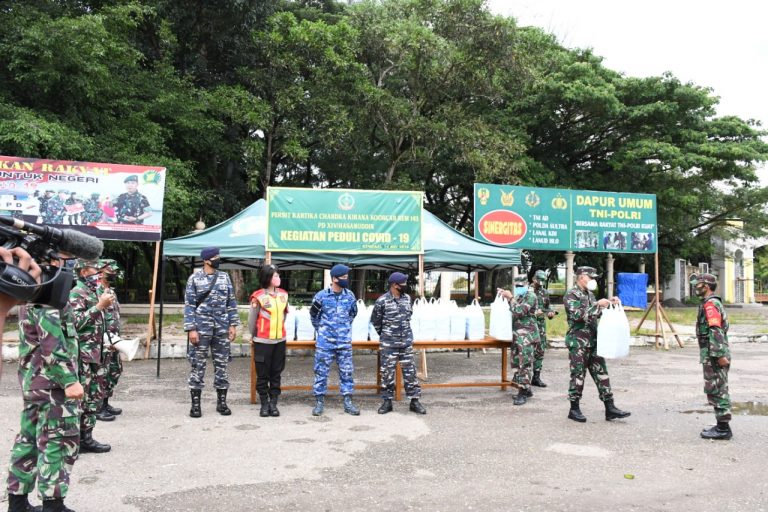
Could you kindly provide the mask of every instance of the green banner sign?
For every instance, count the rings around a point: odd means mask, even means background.
[[[423,193],[407,191],[380,191],[337,189],[310,189],[270,187],[267,194],[267,252],[290,251],[294,252],[418,254],[423,252],[422,235],[422,217]]]
[[[562,189],[536,188],[475,183],[474,188],[474,220],[475,238],[499,245],[523,249],[544,250],[637,253],[656,253],[657,247],[656,196],[647,194],[617,193]]]

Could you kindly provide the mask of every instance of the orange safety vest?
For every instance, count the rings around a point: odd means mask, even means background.
[[[252,293],[250,300],[252,307],[255,301],[258,309],[258,313],[255,330],[253,337],[268,339],[279,339],[286,338],[285,317],[288,312],[288,295],[286,291],[278,287],[274,295],[270,294],[264,289],[260,289]]]

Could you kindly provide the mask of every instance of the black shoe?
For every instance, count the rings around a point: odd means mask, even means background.
[[[201,397],[202,389],[190,389],[191,397],[191,402],[190,417],[197,418],[202,417],[201,404]]]
[[[104,406],[102,406],[97,412],[95,415],[96,419],[100,421],[113,421],[117,418],[115,416],[108,412]]]
[[[314,398],[316,398],[316,402],[315,406],[312,411],[312,415],[315,416],[320,416],[323,414],[324,410],[324,396],[320,395],[319,395]]]
[[[82,434],[80,442],[80,453],[105,453],[111,451],[111,446],[108,444],[103,444],[93,439],[91,430]]]
[[[261,417],[270,417],[270,407],[269,400],[267,395],[260,395],[260,406],[261,404],[259,415]]]
[[[530,398],[534,396],[532,391],[530,387],[529,388],[525,390],[525,394],[526,398]]]
[[[358,407],[353,404],[351,395],[344,395],[343,400],[343,408],[345,413],[356,416],[360,414],[360,411]]]
[[[280,413],[277,407],[278,400],[278,396],[274,396],[270,398],[269,403],[269,415],[272,417],[279,417]]]
[[[112,406],[108,403],[108,399],[104,399],[103,405],[103,409],[109,413],[110,414],[114,416],[120,415],[123,412],[121,408],[117,408]]]
[[[631,414],[630,412],[621,410],[614,406],[614,402],[612,399],[604,401],[605,407],[605,417],[607,421],[629,417]]]
[[[42,506],[33,506],[29,503],[28,498],[28,494],[17,495],[13,494],[8,494],[8,512],[42,512]]]
[[[378,414],[385,414],[393,411],[393,407],[392,400],[390,399],[384,399],[381,405],[378,410],[377,409]]]
[[[540,378],[540,371],[534,371],[533,377],[531,383],[531,385],[538,387],[543,387],[541,388],[547,387],[547,384],[543,383]]]
[[[516,395],[513,401],[514,406],[515,405],[524,405],[527,401],[527,391],[521,388],[518,392],[518,395]]]
[[[578,399],[574,401],[571,401],[571,404],[568,416],[568,418],[578,422],[586,422],[587,419],[580,410]]]
[[[413,398],[415,399],[411,399],[409,410],[418,414],[422,414],[422,415],[427,413],[426,409],[423,407],[418,398]]]
[[[56,498],[54,499],[45,499],[41,508],[41,512],[75,512],[74,510],[70,509],[64,505],[63,498]]]
[[[226,401],[227,393],[228,389],[217,389],[217,405],[216,410],[222,415],[226,416],[231,415],[231,411],[227,405]]]
[[[703,430],[700,435],[703,439],[722,440],[730,440],[732,437],[732,432],[730,428],[729,423],[725,422],[718,422],[718,424],[708,429]]]

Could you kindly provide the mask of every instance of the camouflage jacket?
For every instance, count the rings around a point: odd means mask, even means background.
[[[200,334],[206,336],[213,335],[215,329],[219,331],[240,325],[234,288],[228,274],[218,270],[210,275],[205,273],[204,269],[199,269],[189,277],[185,293],[184,322],[184,331],[196,330]],[[207,291],[215,279],[215,284],[205,299],[197,306],[197,302]]]
[[[538,325],[536,317],[536,313],[539,308],[537,296],[532,289],[527,289],[523,294],[515,297],[510,300],[510,309],[512,313],[513,321],[513,330],[520,335],[528,335],[538,332]]]
[[[597,326],[598,320],[601,315],[600,308],[597,303],[593,294],[587,290],[582,290],[579,286],[575,286],[564,296],[564,304],[569,329],[566,335],[566,345],[570,347],[574,345],[587,346],[585,345],[596,346],[597,336]]]
[[[136,217],[144,214],[146,210],[150,205],[147,199],[143,194],[139,193],[130,194],[126,192],[119,195],[114,204],[118,223],[139,224],[143,224],[144,219],[140,219],[135,221],[126,221],[125,216]]]
[[[729,324],[726,312],[720,297],[713,295],[709,295],[699,307],[696,325],[696,332],[700,350],[700,362],[704,363],[710,358],[715,358],[726,357],[730,359],[730,353],[727,332],[728,334]]]
[[[92,199],[87,199],[84,203],[84,210],[83,215],[85,222],[89,223],[94,222],[100,222],[104,214],[97,200],[90,198]]]
[[[75,326],[68,304],[61,310],[41,305],[27,305],[19,308],[19,361],[18,376],[25,400],[33,400],[40,394],[43,399],[45,394],[36,393],[44,390],[63,389],[78,381],[78,351]]]
[[[553,311],[550,304],[549,293],[545,287],[543,285],[535,292],[538,300],[539,309],[542,313],[537,316],[538,325],[541,333],[545,333],[546,329],[546,325],[547,313]]]
[[[62,224],[64,220],[65,210],[64,203],[58,196],[54,196],[49,198],[45,206],[45,210],[41,210],[41,214],[43,219],[43,223],[52,224]]]
[[[357,314],[357,306],[355,294],[346,288],[339,293],[334,293],[330,287],[320,291],[315,295],[310,311],[311,321],[317,332],[317,339],[316,346],[322,348],[351,348],[351,325],[354,318]]]
[[[120,305],[115,293],[115,297],[113,303],[104,310],[104,315],[107,332],[113,335],[119,335],[121,331],[120,314]],[[106,291],[106,288],[100,284],[98,287],[96,293],[98,297]],[[112,289],[113,293],[114,289]]]
[[[407,294],[403,294],[397,299],[389,291],[377,299],[374,305],[370,321],[380,337],[380,343],[381,347],[403,348],[413,345],[413,335],[410,323],[412,315],[412,308],[411,297]]]
[[[97,292],[90,289],[84,281],[79,280],[70,293],[69,300],[74,316],[81,361],[85,363],[100,363],[102,359],[103,341],[104,330],[106,326],[104,312],[96,307],[98,300]]]

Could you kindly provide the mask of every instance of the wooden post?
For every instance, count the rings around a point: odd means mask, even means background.
[[[271,264],[271,253],[270,251],[266,251],[265,253],[264,264],[266,265]]]
[[[156,242],[156,243],[152,284],[152,288],[150,291],[149,318],[148,323],[148,332],[146,342],[145,359],[149,359],[150,346],[152,338],[156,335],[155,324],[155,316],[154,311],[157,282],[158,273],[160,261],[160,257],[161,241]],[[158,351],[161,349],[158,345]]]
[[[478,269],[477,271],[476,269],[474,279],[474,283],[475,289],[474,298],[479,300],[480,294],[479,285],[480,287],[479,273]]]

